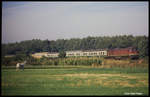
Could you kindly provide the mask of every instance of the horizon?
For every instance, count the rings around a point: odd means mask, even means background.
[[[38,40],[45,41],[46,40],[51,41],[64,40],[78,39],[81,39],[91,37],[95,37],[93,38],[98,37],[111,37],[124,36],[130,36],[137,37],[144,36],[148,37],[150,36],[142,35],[134,35],[136,36],[132,35],[115,35],[113,36],[88,36],[80,38],[79,37],[75,38],[62,38],[54,40],[45,39],[41,40],[43,39],[34,38],[29,40],[25,40],[13,42],[3,43],[1,44],[7,44],[20,43],[25,41]]]
[[[24,2],[20,1],[15,2],[9,1],[2,1],[2,43],[6,44],[9,43],[21,42],[22,41],[35,39],[46,40],[52,40],[57,41],[55,40],[61,39],[84,38],[89,36],[92,37],[115,36],[123,35],[142,36],[149,36],[148,29],[148,22],[149,24],[148,17],[148,6],[149,8],[148,2],[144,1],[140,2],[41,2],[34,2],[28,1]]]

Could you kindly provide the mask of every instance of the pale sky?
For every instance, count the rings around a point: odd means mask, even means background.
[[[2,43],[19,42],[25,40],[39,39],[43,40],[47,39],[49,40],[64,39],[77,38],[81,38],[89,36],[105,36],[126,35],[131,35],[135,36],[140,35],[144,35],[148,36],[148,25],[149,21],[148,14],[148,2],[41,2],[30,2],[17,2],[3,1],[2,4]]]

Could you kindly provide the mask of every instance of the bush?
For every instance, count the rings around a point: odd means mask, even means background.
[[[59,58],[65,58],[66,56],[66,52],[62,51],[60,51],[59,54]]]

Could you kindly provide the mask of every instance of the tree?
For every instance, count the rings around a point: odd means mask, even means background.
[[[26,54],[21,53],[17,53],[15,57],[15,60],[18,61],[22,61],[26,60],[27,56]]]
[[[65,58],[66,56],[66,52],[62,51],[59,52],[59,57],[61,58]]]
[[[143,39],[139,41],[138,45],[138,49],[140,57],[143,57],[148,56],[148,40],[145,36]]]

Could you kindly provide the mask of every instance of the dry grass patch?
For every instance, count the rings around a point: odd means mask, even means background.
[[[76,84],[79,88],[82,84],[83,84],[81,80]]]
[[[1,84],[3,88],[4,87],[7,86],[5,87],[13,86],[17,86],[17,84],[13,83],[3,83]],[[19,84],[18,83],[18,85],[19,85]]]
[[[64,78],[56,78],[56,80],[64,80]]]
[[[134,84],[130,84],[128,80],[123,81],[121,80],[106,80],[108,81],[102,80],[104,81],[100,80],[98,84],[98,85],[102,86],[111,87],[121,87],[119,86],[124,87],[137,87],[142,86],[142,85],[138,83]]]
[[[142,84],[142,85],[149,86],[148,80],[139,80],[138,82]]]
[[[110,77],[115,76],[123,76],[120,74],[91,74],[85,73],[82,73],[78,74],[65,74],[60,76],[73,77],[79,77],[83,78],[92,77],[107,77],[112,76]]]
[[[70,82],[65,85],[73,87],[88,86],[99,86],[114,87],[139,87],[145,85],[143,86],[148,86],[148,81],[147,79],[143,80],[144,79],[140,80],[140,79],[144,77],[142,76],[135,75],[121,74],[91,74],[86,73],[82,73],[78,74],[71,74],[55,75],[50,76],[54,78],[57,80],[64,80],[64,77],[67,77],[67,80]]]
[[[138,85],[133,84],[135,85],[131,84],[129,84],[129,81],[122,81],[118,82],[119,85],[125,87],[134,87]]]

